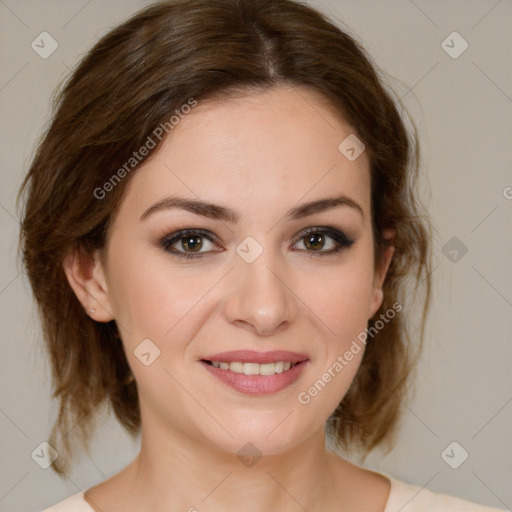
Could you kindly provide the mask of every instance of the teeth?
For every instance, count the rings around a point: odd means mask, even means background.
[[[268,363],[266,364],[257,364],[255,365],[259,367],[257,372],[261,375],[273,375],[276,373],[275,368],[275,363]],[[245,364],[244,366],[244,372],[245,370]]]
[[[224,370],[229,370],[235,373],[243,373],[247,375],[261,375],[268,376],[288,370],[298,363],[284,362],[266,363],[262,364],[254,363],[231,362],[211,361],[211,364],[215,367]]]

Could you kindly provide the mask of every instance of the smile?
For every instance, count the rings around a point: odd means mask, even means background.
[[[206,361],[214,367],[222,370],[229,371],[239,374],[269,376],[282,373],[287,371],[294,367],[297,363],[281,361],[261,364],[253,362],[245,362],[235,361],[231,362],[215,361]]]

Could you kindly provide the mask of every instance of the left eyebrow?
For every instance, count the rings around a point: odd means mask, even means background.
[[[343,195],[333,198],[329,198],[318,200],[303,204],[290,210],[285,217],[286,220],[294,220],[299,219],[334,208],[342,206],[348,206],[358,211],[364,219],[364,212],[361,206],[355,200]]]
[[[239,215],[232,210],[222,206],[198,200],[178,197],[168,197],[159,201],[144,211],[140,218],[141,221],[145,219],[152,214],[160,211],[175,208],[179,208],[204,217],[235,223],[239,221]],[[317,200],[302,204],[289,210],[285,216],[285,220],[296,220],[334,208],[342,206],[348,206],[358,211],[364,219],[364,212],[361,206],[354,200],[344,195],[336,197]]]

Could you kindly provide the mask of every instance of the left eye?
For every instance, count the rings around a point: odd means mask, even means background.
[[[297,249],[309,257],[334,255],[349,247],[354,243],[354,239],[349,238],[346,234],[336,229],[329,227],[319,227],[310,229],[302,233],[298,241],[304,248]]]
[[[332,237],[321,232],[311,232],[307,234],[302,236],[299,241],[302,243],[304,249],[308,251],[315,251],[315,252],[323,250],[322,252],[329,252],[336,248],[336,244]]]

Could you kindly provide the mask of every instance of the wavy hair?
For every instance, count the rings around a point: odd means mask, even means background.
[[[60,476],[68,473],[78,439],[86,449],[93,433],[99,405],[109,406],[123,427],[135,437],[140,431],[141,421],[137,388],[124,352],[115,320],[101,324],[89,318],[67,281],[61,262],[72,248],[85,257],[104,246],[111,220],[135,169],[99,200],[96,191],[145,143],[152,132],[192,98],[199,101],[290,84],[319,93],[365,145],[370,164],[372,225],[376,269],[388,244],[396,247],[383,287],[384,301],[367,328],[374,327],[381,315],[398,301],[404,308],[368,342],[364,357],[351,387],[329,419],[330,432],[339,447],[358,447],[365,453],[393,437],[410,374],[423,340],[431,287],[431,225],[416,194],[419,167],[417,129],[408,129],[399,111],[402,107],[384,82],[360,44],[314,8],[292,0],[176,0],[152,4],[103,36],[79,63],[54,97],[51,123],[40,140],[18,194],[18,204],[24,198],[20,236],[20,250],[39,313],[44,340],[51,366],[53,395],[60,407],[48,441],[60,452],[52,467]],[[414,330],[408,320],[419,310],[419,330]],[[384,230],[395,229],[394,241],[385,240]],[[419,300],[420,308],[412,308],[413,296]],[[159,144],[140,163],[147,161],[158,149]]]

